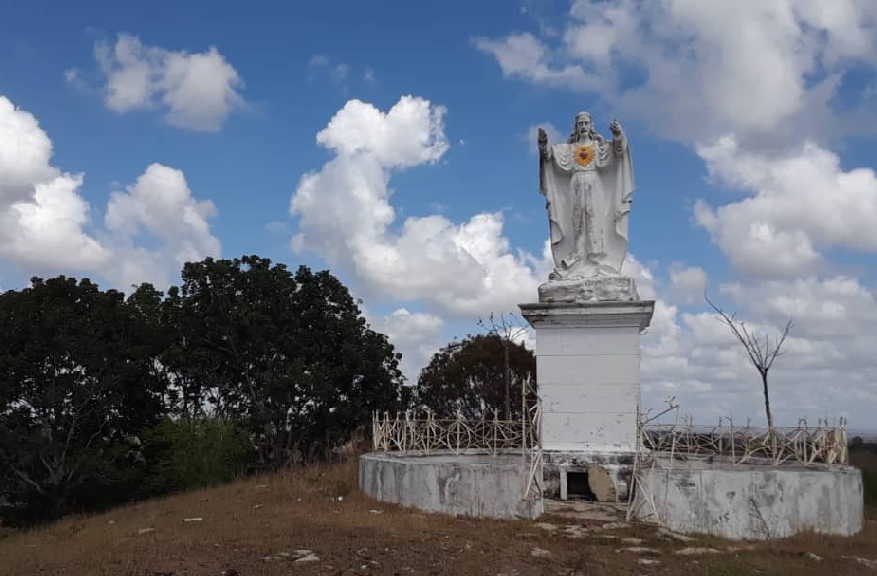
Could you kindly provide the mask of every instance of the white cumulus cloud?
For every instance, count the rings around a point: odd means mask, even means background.
[[[330,263],[351,271],[368,292],[403,300],[423,300],[454,314],[482,314],[486,311],[514,310],[517,303],[533,299],[539,281],[534,273],[535,257],[513,251],[503,233],[502,213],[478,213],[465,222],[456,224],[440,214],[406,218],[398,231],[392,227],[396,219],[389,182],[394,170],[437,162],[449,147],[443,129],[444,109],[418,97],[404,96],[387,113],[359,100],[350,100],[317,136],[317,141],[337,154],[318,171],[303,175],[291,200],[291,213],[298,218],[298,231],[293,240],[293,248],[318,253]]]
[[[89,221],[89,206],[78,193],[83,179],[82,175],[63,173],[51,165],[52,143],[33,115],[16,107],[8,98],[0,95],[0,257],[38,272],[54,269],[63,271],[90,270],[109,262],[109,250],[86,231]]]
[[[182,171],[159,164],[151,164],[146,170],[126,192],[113,192],[109,201],[105,219],[106,226],[130,253],[129,260],[141,263],[131,268],[121,269],[114,275],[122,285],[136,282],[138,278],[145,275],[169,279],[188,261],[196,261],[208,256],[217,257],[220,253],[220,242],[211,232],[208,220],[216,214],[216,208],[210,200],[199,201],[194,198]],[[158,251],[149,251],[135,246],[134,242],[145,234],[158,240],[161,247]]]
[[[871,2],[840,0],[829,3],[813,0],[743,0],[736,2],[692,0],[574,0],[559,40],[520,32],[499,38],[477,38],[475,46],[495,57],[504,75],[540,84],[596,92],[623,117],[636,117],[661,134],[687,142],[709,140],[731,132],[750,143],[788,142],[825,133],[833,116],[831,102],[845,67],[852,63],[875,64],[877,10]],[[620,69],[636,71],[632,76],[619,73]]]
[[[362,154],[376,161],[384,168],[412,167],[420,164],[436,162],[449,149],[443,126],[444,107],[431,105],[429,101],[411,96],[403,96],[388,112],[384,113],[372,105],[355,99],[347,102],[344,107],[333,116],[327,127],[317,134],[317,143],[337,152],[339,157],[346,158]]]
[[[698,154],[705,160],[712,175],[721,182],[754,193],[744,199],[713,208],[701,202],[695,208],[695,220],[708,231],[734,264],[747,273],[768,276],[794,275],[812,271],[823,261],[819,249],[837,246],[872,252],[877,251],[877,176],[872,168],[859,168],[844,172],[837,155],[815,144],[808,143],[780,154],[751,153],[739,147],[733,137],[725,137],[708,146],[697,147]]]
[[[171,125],[192,130],[213,132],[219,130],[231,112],[243,104],[239,91],[243,84],[238,72],[214,46],[201,53],[177,52],[145,45],[135,36],[120,34],[113,45],[98,43],[95,48],[95,56],[106,79],[104,90],[105,103],[108,108],[121,113],[133,110],[160,107],[164,109],[166,121]]]
[[[58,170],[49,164],[52,153],[52,142],[40,127],[38,121],[32,114],[16,108],[8,98],[0,95],[0,204],[27,198],[32,194],[34,183],[47,181],[58,175]]]
[[[581,66],[574,64],[559,66],[552,62],[552,54],[542,41],[529,33],[511,35],[501,39],[477,38],[474,43],[478,49],[495,57],[505,75],[554,86],[566,86],[579,89],[593,89],[598,87],[601,78],[587,74]]]
[[[439,348],[442,344],[441,336],[445,321],[439,316],[427,313],[411,312],[404,308],[399,308],[388,315],[378,318],[374,325],[375,329],[387,335],[397,352],[402,354],[401,368],[410,384],[416,384],[420,369],[428,363],[431,357]]]
[[[34,183],[32,197],[0,208],[0,256],[37,271],[60,270],[95,270],[110,263],[111,251],[84,230],[89,222],[89,206],[77,192],[82,183],[82,175],[63,174],[45,182]]]
[[[793,321],[791,334],[770,373],[771,407],[780,425],[794,425],[803,417],[814,423],[818,418],[846,416],[854,427],[865,428],[871,425],[872,407],[877,404],[877,362],[870,339],[863,337],[877,318],[875,294],[853,277],[806,278],[763,281],[740,281],[721,286],[713,298],[720,298],[723,309],[746,321],[750,330],[761,335],[777,336],[788,319]],[[742,347],[713,312],[681,312],[678,307],[659,296],[650,328],[642,340],[643,407],[659,407],[667,396],[675,396],[685,411],[696,416],[699,423],[712,424],[721,416],[732,416],[741,425],[750,417],[755,424],[765,424],[760,377],[750,363]]]
[[[195,201],[181,171],[157,164],[151,165],[126,192],[115,192],[108,203],[104,227],[93,226],[90,216],[90,204],[79,194],[85,175],[65,173],[50,164],[53,143],[33,115],[17,108],[5,96],[0,96],[0,202],[0,257],[31,274],[98,275],[114,286],[126,289],[131,285],[149,281],[164,289],[179,271],[183,261],[219,255],[220,244],[210,231],[208,219],[216,213],[211,201]]]
[[[704,304],[704,296],[707,286],[707,275],[703,268],[696,266],[686,266],[680,263],[675,263],[670,266],[669,272],[670,282],[670,294],[673,301],[686,305]]]

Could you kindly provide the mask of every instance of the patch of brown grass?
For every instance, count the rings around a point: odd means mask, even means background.
[[[659,566],[640,566],[637,561],[643,556],[624,551],[618,540],[587,537],[574,539],[538,528],[533,522],[477,520],[424,513],[370,500],[356,490],[356,463],[345,464],[314,467],[243,480],[232,484],[130,505],[99,515],[70,517],[48,527],[0,538],[0,575],[199,575],[378,574],[583,574],[835,574],[875,573],[843,556],[857,556],[877,560],[877,518],[871,517],[863,533],[850,539],[805,535],[777,542],[753,544],[750,549],[727,552],[727,547],[741,545],[711,538],[695,544],[684,544],[658,537],[653,527],[638,524],[613,534],[644,538],[644,546],[658,549]],[[721,556],[679,558],[673,552],[690,545],[722,548]],[[299,549],[313,550],[321,561],[298,565],[275,555]],[[551,552],[548,558],[532,557],[531,551],[537,547]],[[808,551],[825,557],[820,563],[805,556]],[[185,518],[203,518],[199,521],[185,522]]]

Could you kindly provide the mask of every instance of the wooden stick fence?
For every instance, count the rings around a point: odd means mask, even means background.
[[[449,451],[454,454],[485,452],[495,455],[501,451],[505,452],[516,449],[526,452],[536,436],[531,419],[511,420],[500,420],[496,411],[493,418],[468,419],[459,414],[454,418],[437,418],[428,410],[420,419],[409,411],[393,415],[386,413],[373,415],[373,449],[379,451],[420,452],[426,454],[439,451]]]
[[[845,465],[849,463],[846,419],[840,418],[836,425],[820,419],[816,427],[810,427],[803,418],[796,427],[755,428],[748,425],[736,428],[730,418],[721,418],[716,426],[696,426],[690,421],[668,425],[652,425],[641,415],[636,453],[633,470],[633,487],[629,493],[627,517],[632,518],[636,510],[644,510],[648,513],[640,518],[650,517],[659,524],[663,523],[655,498],[641,479],[657,470],[672,469],[675,463],[696,460],[711,460],[728,463],[732,466],[747,464],[771,466],[789,465],[808,466],[822,466]]]
[[[805,466],[820,465],[848,464],[846,419],[840,419],[837,425],[829,425],[828,421],[820,420],[817,426],[811,427],[802,419],[796,427],[755,428],[748,425],[744,427],[735,427],[731,418],[722,418],[716,426],[696,426],[690,423],[641,426],[640,447],[655,455],[669,456],[675,459],[685,459],[715,457],[732,464],[756,464],[779,465],[790,463]]]
[[[787,464],[804,466],[848,464],[847,429],[846,419],[840,419],[836,426],[822,420],[813,428],[802,419],[796,427],[764,429],[749,426],[735,427],[731,418],[721,418],[717,426],[696,426],[689,420],[670,425],[640,424],[633,474],[634,484],[630,497],[643,490],[636,478],[648,468],[673,466],[673,462],[713,459],[736,465],[753,464],[777,466]],[[427,455],[432,453],[473,454],[521,453],[528,471],[528,480],[524,498],[533,499],[543,497],[541,432],[542,406],[538,402],[530,406],[522,403],[523,412],[520,420],[500,420],[495,410],[492,418],[467,419],[459,413],[453,418],[437,418],[428,410],[419,418],[412,412],[374,414],[372,427],[373,447],[376,451],[412,452]],[[648,504],[652,499],[651,495],[643,493],[638,496]]]
[[[437,418],[427,409],[419,419],[411,410],[393,415],[386,412],[373,414],[372,433],[374,451],[389,452],[411,452],[424,455],[435,453],[470,454],[489,454],[495,456],[499,454],[519,453],[523,458],[522,464],[527,468],[528,477],[524,499],[541,499],[543,495],[543,461],[541,441],[542,410],[539,401],[529,406],[522,401],[523,414],[520,420],[500,420],[495,410],[492,418],[468,419],[458,412],[455,418]]]

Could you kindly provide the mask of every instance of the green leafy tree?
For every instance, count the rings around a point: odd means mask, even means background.
[[[147,284],[127,303],[122,293],[113,290],[102,291],[86,278],[80,281],[62,276],[47,280],[33,278],[31,288],[0,294],[0,500],[7,500],[6,519],[35,520],[57,517],[70,508],[89,506],[107,495],[105,488],[118,483],[130,468],[139,444],[137,434],[162,415],[166,378],[156,356],[161,351],[148,317],[160,301],[160,294]]]
[[[441,417],[452,417],[459,411],[465,418],[476,419],[484,417],[492,418],[495,409],[501,417],[509,412],[512,419],[520,418],[522,386],[531,395],[536,372],[536,362],[534,354],[523,345],[506,339],[496,332],[469,336],[461,341],[448,344],[433,356],[428,366],[422,369],[414,395],[417,406],[429,409]],[[518,400],[507,405],[506,400],[509,396]],[[507,382],[510,395],[506,393]]]
[[[253,255],[231,260],[207,260],[185,264],[181,289],[172,288],[164,304],[163,319],[176,326],[176,339],[163,356],[181,400],[179,409],[192,414],[205,410],[221,417],[239,418],[252,436],[262,466],[277,468],[298,460],[325,456],[331,448],[348,440],[355,431],[367,425],[373,409],[396,409],[399,405],[402,379],[396,354],[384,335],[371,331],[345,286],[327,271],[315,273],[301,266],[294,275],[284,266]]]

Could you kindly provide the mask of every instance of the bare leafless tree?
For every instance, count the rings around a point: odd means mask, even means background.
[[[733,334],[743,346],[752,364],[760,374],[762,382],[767,421],[769,430],[773,430],[773,421],[769,397],[768,374],[776,358],[782,355],[781,349],[793,325],[791,318],[787,321],[780,335],[773,338],[767,334],[761,335],[753,332],[747,327],[745,322],[736,318],[734,314],[729,314],[720,309],[705,293],[705,299],[708,304],[720,317],[722,322],[730,329]]]
[[[502,313],[498,315],[491,313],[487,319],[479,319],[477,325],[490,334],[495,334],[501,338],[503,344],[504,356],[505,415],[506,419],[511,419],[511,375],[509,346],[524,336],[528,331],[528,327],[519,316],[509,313]]]

